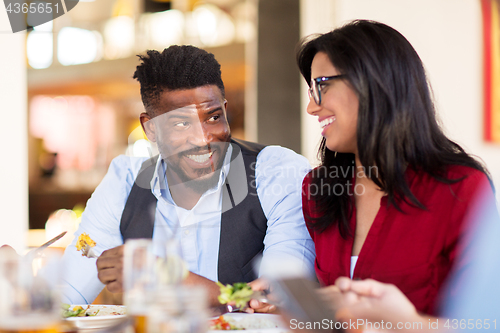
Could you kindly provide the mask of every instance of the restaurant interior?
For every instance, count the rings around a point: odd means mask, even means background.
[[[161,50],[173,44],[192,44],[213,53],[221,65],[228,103],[228,118],[233,137],[268,144],[276,144],[292,149],[308,158],[312,166],[318,164],[317,150],[320,139],[318,123],[304,111],[308,100],[307,90],[295,63],[294,49],[302,37],[331,30],[353,19],[373,19],[389,24],[408,38],[421,57],[428,73],[439,115],[446,133],[473,154],[482,159],[491,172],[495,185],[500,188],[500,109],[486,110],[485,75],[500,68],[488,68],[485,64],[484,14],[481,0],[162,0],[85,0],[78,3],[72,10],[50,22],[13,34],[6,14],[0,13],[0,111],[4,118],[1,134],[3,152],[0,179],[3,190],[0,196],[0,244],[10,244],[20,253],[40,245],[63,231],[69,232],[52,247],[62,250],[72,241],[87,201],[106,173],[112,159],[121,154],[132,156],[150,156],[151,146],[141,129],[138,116],[144,109],[140,96],[138,83],[132,77],[140,55],[149,49]],[[96,301],[108,304],[121,302],[108,295]]]

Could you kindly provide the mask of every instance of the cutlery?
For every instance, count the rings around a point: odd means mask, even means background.
[[[65,231],[45,243],[38,247],[28,252],[27,256],[34,256],[39,254],[45,250],[48,247],[54,243],[58,240],[62,238],[67,232],[68,231]]]
[[[81,251],[82,251],[82,255],[87,257],[88,258],[98,258],[98,255],[94,252],[92,247],[88,244],[85,244]]]

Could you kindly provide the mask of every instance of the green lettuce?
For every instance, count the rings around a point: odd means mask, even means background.
[[[218,297],[219,302],[222,304],[226,304],[230,302],[235,302],[236,308],[244,308],[250,300],[253,293],[252,288],[246,283],[241,282],[237,283],[224,285],[218,281],[217,284],[220,288],[220,294]]]

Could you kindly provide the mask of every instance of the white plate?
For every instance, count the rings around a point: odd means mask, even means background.
[[[126,308],[124,306],[112,305],[90,305],[88,311],[92,312],[99,311],[96,316],[78,317],[70,317],[65,319],[79,329],[98,329],[103,328],[117,324],[127,316],[125,314],[121,315],[108,315],[108,313],[115,312],[124,313]],[[89,305],[81,305],[84,309]],[[73,309],[76,305],[71,305],[70,308]],[[105,315],[100,315],[99,313],[103,313]]]
[[[264,321],[273,323],[275,327],[269,328],[250,328],[243,331],[239,331],[237,332],[253,333],[257,333],[261,332],[266,333],[283,333],[292,331],[282,320],[281,316],[273,314],[264,314],[256,313],[252,314],[242,313],[227,313],[223,315],[225,318],[229,317],[233,318],[236,322],[240,322],[242,320],[257,324],[259,322]],[[210,330],[207,332],[230,332],[232,331],[214,330]],[[211,319],[215,319],[219,317],[215,317]]]

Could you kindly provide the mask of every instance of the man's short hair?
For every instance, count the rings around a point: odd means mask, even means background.
[[[225,90],[221,75],[220,65],[213,54],[193,46],[187,45],[174,45],[160,52],[153,50],[148,50],[146,55],[138,55],[142,62],[136,69],[133,78],[138,80],[141,86],[141,97],[144,105],[147,112],[154,116],[155,114],[155,109],[161,93],[165,90],[178,90],[191,89],[209,85],[215,85],[220,89],[222,97],[225,98]]]

